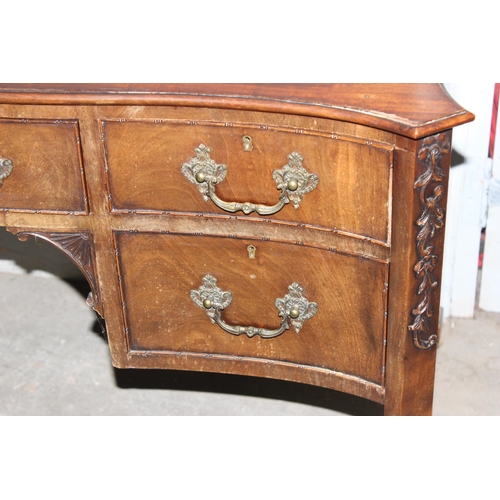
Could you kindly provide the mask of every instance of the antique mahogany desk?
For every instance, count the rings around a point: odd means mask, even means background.
[[[113,365],[122,368],[156,368],[220,372],[284,379],[343,391],[384,404],[385,414],[430,414],[432,410],[447,184],[451,153],[451,128],[475,118],[451,99],[439,84],[376,84],[156,84],[132,85],[0,84],[0,224],[23,240],[35,235],[52,243],[76,263],[92,288],[87,302],[105,319]]]

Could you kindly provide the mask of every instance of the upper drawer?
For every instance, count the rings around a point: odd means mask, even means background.
[[[78,122],[74,120],[0,120],[0,157],[11,162],[10,174],[3,179],[0,189],[0,208],[27,211],[87,213],[87,207]],[[2,171],[7,174],[5,165]]]
[[[205,212],[220,214],[229,213],[210,200],[206,202],[199,190],[201,186],[189,180],[182,172],[183,164],[194,166],[193,173],[202,161],[213,161],[212,165],[226,165],[227,172],[215,186],[215,194],[222,201],[265,205],[270,207],[278,205],[281,193],[276,180],[291,168],[289,155],[296,153],[302,158],[301,165],[309,174],[316,174],[318,179],[316,187],[302,196],[299,189],[290,198],[300,199],[296,209],[291,201],[273,214],[263,216],[270,219],[335,229],[387,242],[390,219],[390,205],[392,149],[384,144],[367,143],[360,139],[335,136],[325,132],[240,123],[192,122],[185,120],[156,120],[118,121],[107,120],[101,123],[106,156],[111,210],[166,212],[175,211],[196,213]],[[209,156],[196,158],[201,144],[210,149]],[[251,147],[245,147],[245,136],[251,137]],[[254,212],[248,216],[259,217]],[[235,215],[246,216],[240,211]]]

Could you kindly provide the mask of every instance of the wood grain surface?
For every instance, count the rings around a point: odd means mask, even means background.
[[[278,202],[280,193],[273,177],[273,171],[281,169],[289,162],[288,155],[297,151],[303,158],[302,166],[309,172],[319,176],[318,186],[311,192],[304,195],[298,210],[290,203],[268,218],[333,228],[388,243],[392,164],[392,149],[385,144],[366,144],[367,141],[340,139],[302,129],[302,134],[294,133],[298,129],[258,128],[265,125],[232,122],[230,127],[220,122],[192,125],[180,122],[160,123],[137,121],[128,122],[103,122],[103,136],[105,144],[107,168],[109,172],[110,196],[113,210],[166,211],[226,213],[211,201],[205,202],[197,187],[186,179],[181,171],[181,166],[196,156],[195,149],[202,144],[209,147],[212,160],[227,167],[227,176],[216,188],[216,195],[225,201],[248,202],[273,206]],[[248,153],[243,150],[242,136],[252,137],[253,150]],[[240,114],[233,117],[240,120],[245,117]]]
[[[79,141],[78,121],[46,120],[5,120],[0,118],[0,157],[13,160],[12,173],[4,182],[0,192],[0,208],[14,210],[56,212],[85,212],[87,208],[83,166]]]
[[[117,234],[117,250],[130,346],[133,351],[176,351],[233,355],[284,361],[343,372],[381,385],[382,381],[387,299],[387,265],[364,259],[293,245],[237,239],[127,232]],[[281,323],[274,301],[289,293],[288,286],[296,281],[304,290],[303,294],[309,301],[319,303],[318,313],[306,322],[298,335],[292,328],[276,338],[266,339],[258,337],[234,336],[211,324],[205,312],[190,299],[190,291],[200,287],[206,273],[216,277],[220,288],[231,293],[234,301],[223,313],[225,321],[231,324],[274,329]],[[247,248],[251,244],[257,247],[255,259],[249,259]]]
[[[357,123],[401,134],[415,139],[474,120],[474,115],[464,109],[452,99],[440,84],[293,84],[289,83],[275,84],[171,84],[0,84],[0,103],[100,104],[181,105],[266,111],[322,117]]]

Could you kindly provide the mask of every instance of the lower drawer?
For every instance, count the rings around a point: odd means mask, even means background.
[[[382,384],[385,343],[387,298],[387,264],[355,256],[340,254],[321,249],[284,243],[190,235],[154,233],[115,232],[119,279],[123,299],[125,328],[131,352],[148,351],[148,355],[182,352],[212,354],[287,362],[349,374],[377,384]],[[293,327],[270,339],[245,333],[233,335],[211,321],[206,309],[192,300],[192,292],[200,291],[208,274],[217,279],[216,286],[232,295],[232,301],[220,314],[226,324],[278,330],[282,320],[275,302],[290,294],[289,286],[295,282],[301,287],[303,298],[318,305],[316,315],[304,321],[298,334]],[[255,248],[254,252],[248,250],[249,244]]]

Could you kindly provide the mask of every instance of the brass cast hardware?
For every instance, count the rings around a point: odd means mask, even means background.
[[[13,168],[13,164],[12,160],[0,157],[0,187],[4,184],[1,182],[11,174]]]
[[[293,152],[287,156],[289,162],[279,170],[274,170],[272,175],[277,185],[277,189],[281,190],[278,203],[273,206],[269,206],[247,202],[226,202],[217,197],[214,187],[225,179],[227,172],[227,165],[217,164],[210,156],[211,149],[201,143],[195,150],[196,156],[182,166],[181,171],[188,180],[197,186],[205,201],[211,200],[220,208],[229,212],[243,211],[247,215],[252,212],[256,212],[261,215],[270,215],[276,213],[291,201],[297,210],[304,195],[310,192],[317,186],[319,179],[317,174],[310,174],[302,165],[303,158],[297,152]]]
[[[305,320],[312,318],[318,311],[318,303],[310,302],[301,295],[303,290],[296,282],[288,286],[289,293],[283,298],[276,299],[275,304],[279,311],[279,315],[282,319],[279,328],[272,330],[251,326],[229,325],[221,317],[222,311],[231,304],[232,300],[231,292],[221,290],[217,285],[217,279],[209,274],[202,278],[203,283],[199,290],[190,290],[190,297],[198,306],[204,308],[212,323],[216,323],[225,331],[234,335],[246,334],[250,338],[256,335],[266,338],[277,337],[293,326],[296,332],[299,333]]]
[[[249,259],[255,259],[255,256],[257,248],[253,245],[249,245],[248,244],[247,249],[249,255]]]
[[[252,139],[250,136],[246,135],[245,134],[242,138],[243,144],[243,150],[246,152],[252,151],[253,147],[252,143]]]

